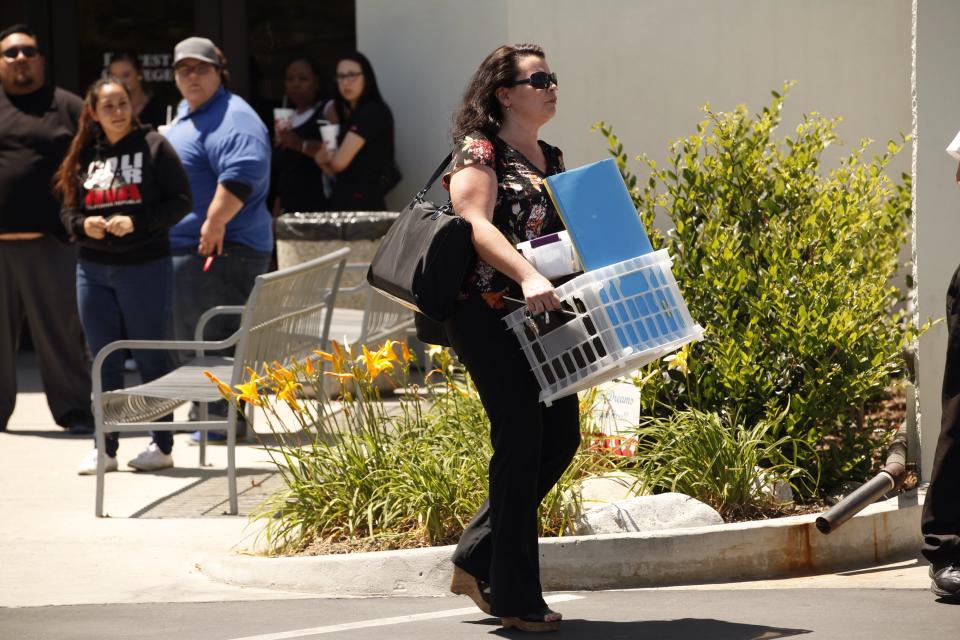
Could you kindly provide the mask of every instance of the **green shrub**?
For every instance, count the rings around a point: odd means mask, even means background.
[[[637,477],[637,482],[652,492],[675,491],[692,496],[716,509],[726,519],[736,519],[756,515],[777,506],[764,488],[777,482],[786,482],[793,486],[816,484],[816,479],[797,465],[806,445],[787,436],[774,437],[781,415],[771,420],[761,420],[749,427],[743,425],[734,417],[692,410],[676,411],[666,417],[644,417],[636,431],[637,449],[635,465],[624,468]]]
[[[898,252],[906,239],[909,221],[909,183],[897,188],[884,172],[902,145],[891,141],[880,156],[864,160],[870,140],[864,140],[832,170],[824,172],[820,156],[836,139],[837,120],[814,113],[806,115],[790,136],[776,137],[784,97],[775,91],[770,105],[753,117],[742,104],[731,112],[715,112],[708,107],[694,134],[672,143],[665,169],[643,156],[650,178],[642,183],[629,171],[623,147],[608,124],[597,124],[620,166],[655,248],[666,247],[674,260],[674,272],[693,317],[706,328],[705,340],[690,347],[686,373],[673,370],[664,376],[651,376],[644,388],[645,409],[659,415],[687,409],[716,413],[735,412],[748,430],[767,420],[772,437],[788,436],[808,446],[797,449],[800,464],[827,487],[843,479],[868,474],[870,439],[860,430],[850,429],[865,402],[880,393],[903,368],[902,350],[915,333],[904,313],[896,310],[900,297],[891,280],[898,270]],[[656,212],[664,212],[674,227],[664,236],[653,229]]]

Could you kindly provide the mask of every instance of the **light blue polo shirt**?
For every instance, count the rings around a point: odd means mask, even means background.
[[[271,148],[267,129],[255,111],[241,98],[221,88],[205,103],[191,113],[185,100],[180,102],[176,119],[164,134],[178,154],[192,188],[194,209],[169,231],[172,249],[196,249],[200,232],[218,183],[236,181],[251,186],[251,192],[240,211],[226,225],[225,242],[240,243],[259,251],[271,252],[273,244],[271,217],[266,205],[269,184]]]

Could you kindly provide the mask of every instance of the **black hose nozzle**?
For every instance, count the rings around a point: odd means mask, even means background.
[[[815,525],[822,534],[829,534],[862,510],[890,491],[898,489],[907,477],[906,465],[907,457],[907,442],[906,425],[902,425],[888,448],[886,463],[879,474],[846,497],[816,519]]]

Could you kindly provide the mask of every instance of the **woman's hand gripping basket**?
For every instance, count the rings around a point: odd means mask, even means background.
[[[506,315],[504,321],[517,337],[541,389],[540,400],[549,406],[554,400],[614,379],[678,349],[686,343],[702,339],[703,329],[692,320],[671,270],[672,260],[664,249],[586,272],[556,288],[564,311],[532,316],[525,307]]]

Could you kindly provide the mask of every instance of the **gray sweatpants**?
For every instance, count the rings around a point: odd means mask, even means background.
[[[38,360],[40,372],[49,407],[56,423],[65,427],[75,422],[85,421],[92,425],[90,402],[91,387],[90,366],[78,313],[76,297],[76,248],[47,235],[35,240],[0,240],[0,429],[4,428],[15,406],[17,390],[16,359],[21,331],[25,319],[28,324]]]

